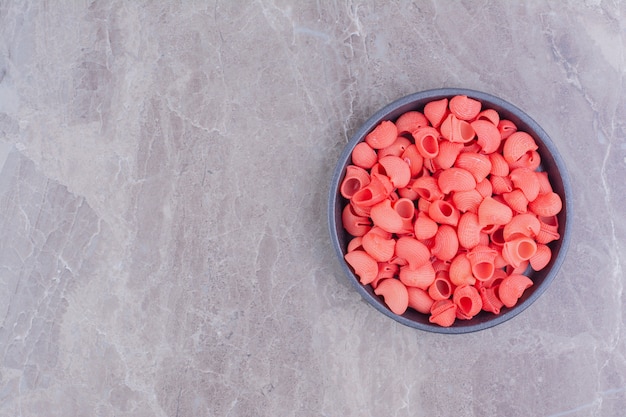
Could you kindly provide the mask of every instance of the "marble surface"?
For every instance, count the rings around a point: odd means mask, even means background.
[[[157,2],[1,0],[0,13],[0,416],[619,416],[626,405],[626,355],[624,294],[626,177],[626,3],[618,1],[330,1],[257,0]],[[349,286],[329,243],[325,210],[331,172],[344,145],[361,123],[386,103],[416,91],[444,86],[472,88],[499,95],[526,110],[550,135],[566,161],[573,182],[575,213],[571,249],[557,278],[542,298],[514,320],[483,332],[459,336],[434,335],[405,327],[376,312]]]

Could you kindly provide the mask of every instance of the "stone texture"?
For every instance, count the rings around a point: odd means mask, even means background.
[[[0,416],[385,416],[619,416],[626,405],[626,362],[624,293],[626,176],[625,3],[594,0],[558,2],[331,1],[301,2],[284,0],[185,2],[49,1],[0,1],[0,352]],[[442,336],[420,332],[395,323],[365,304],[345,280],[329,242],[326,220],[328,183],[336,160],[351,134],[374,112],[392,100],[416,91],[444,86],[473,88],[498,95],[528,111],[552,137],[564,158],[573,181],[575,214],[571,249],[559,275],[545,295],[519,317],[490,330],[462,336]]]

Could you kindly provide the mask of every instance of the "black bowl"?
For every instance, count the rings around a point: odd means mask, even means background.
[[[565,165],[557,149],[546,132],[525,112],[504,100],[486,93],[466,89],[452,88],[442,88],[415,93],[399,99],[381,109],[366,121],[352,137],[340,156],[331,180],[328,210],[330,235],[332,243],[342,268],[348,279],[365,300],[380,312],[404,325],[430,332],[452,334],[467,333],[487,329],[511,319],[526,309],[544,293],[556,276],[566,254],[570,239],[572,204],[572,189]],[[545,268],[537,272],[530,270],[527,274],[535,284],[525,291],[522,297],[514,307],[510,308],[503,307],[498,315],[483,311],[469,320],[458,320],[450,327],[443,327],[430,323],[427,316],[409,308],[403,315],[396,315],[385,305],[382,297],[375,295],[371,286],[361,284],[344,259],[348,243],[351,237],[342,226],[342,210],[348,202],[340,194],[339,187],[345,175],[347,165],[351,164],[351,153],[356,145],[383,120],[395,120],[405,112],[414,110],[421,111],[426,103],[444,98],[450,98],[457,95],[465,95],[481,102],[484,108],[490,108],[496,110],[502,118],[510,120],[516,124],[519,130],[529,133],[537,143],[542,162],[540,168],[548,173],[554,192],[559,194],[563,202],[563,207],[558,216],[560,239],[549,244],[552,251],[552,259]]]

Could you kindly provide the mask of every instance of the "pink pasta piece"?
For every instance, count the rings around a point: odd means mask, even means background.
[[[405,286],[399,280],[393,279],[386,279],[381,281],[374,291],[376,295],[381,295],[389,308],[392,312],[398,315],[401,315],[405,313],[408,307],[408,292]]]
[[[448,202],[444,200],[435,200],[429,205],[428,212],[429,217],[436,222],[443,225],[457,226],[460,216],[459,210],[452,205]]]
[[[351,156],[353,164],[360,167],[364,169],[369,169],[377,162],[378,158],[376,151],[369,146],[366,142],[362,142],[357,144],[353,151]]]
[[[503,227],[503,237],[506,242],[520,237],[530,237],[534,239],[539,233],[541,226],[539,219],[535,216],[531,214],[519,214],[514,216],[510,222]]]
[[[490,154],[496,152],[500,146],[501,141],[501,137],[500,133],[495,125],[489,121],[483,120],[477,120],[471,123],[471,125],[476,134],[477,142],[481,149],[481,154]]]
[[[540,183],[535,171],[525,168],[517,168],[512,170],[509,176],[512,182],[514,187],[522,191],[529,202],[534,200],[539,195]]]
[[[452,114],[450,113],[442,123],[441,128],[441,135],[446,139],[452,142],[465,144],[473,140],[476,134],[471,124],[464,120],[460,120]]]
[[[479,207],[478,212],[479,223],[482,227],[489,225],[504,225],[511,221],[513,215],[512,211],[508,206],[497,201],[491,197],[485,197]]]
[[[425,115],[417,111],[409,111],[402,114],[396,121],[396,125],[399,135],[409,134],[420,128],[428,126],[429,124],[428,120]]]
[[[374,149],[382,149],[390,145],[395,141],[398,136],[398,132],[396,127],[394,123],[387,120],[383,121],[373,129],[370,133],[366,135],[365,142]]]
[[[527,132],[517,131],[509,136],[505,141],[503,147],[503,155],[505,160],[510,164],[514,163],[524,156],[527,152],[536,151],[538,147],[535,141]]]
[[[351,252],[355,250],[364,250],[362,246],[362,236],[357,236],[353,238],[352,238],[348,244],[347,247],[347,252]]]
[[[411,268],[407,265],[400,267],[399,278],[407,287],[416,287],[425,290],[430,286],[435,279],[435,272],[431,263],[428,262],[416,268]]]
[[[450,264],[449,275],[450,279],[453,284],[457,286],[466,285],[475,285],[476,280],[472,273],[471,264],[465,253],[459,253],[455,257]]]
[[[550,248],[544,244],[537,244],[537,250],[535,254],[529,259],[530,264],[533,270],[537,271],[541,270],[546,267],[549,262],[550,262],[552,253]]]
[[[375,228],[364,235],[362,239],[362,245],[364,250],[374,259],[378,262],[386,262],[391,260],[395,253],[395,246],[396,242],[394,238],[382,236],[378,233],[374,232]]]
[[[497,176],[504,177],[508,176],[510,171],[509,166],[503,156],[499,153],[493,153],[488,156],[491,163],[491,167],[490,174]]]
[[[538,218],[540,222],[540,230],[535,239],[538,244],[546,244],[559,239],[560,235],[558,231],[558,219],[555,214],[552,216],[545,216],[547,217],[539,216]]]
[[[435,128],[429,127],[425,127],[417,130],[413,132],[413,136],[417,150],[421,154],[423,158],[428,159],[433,159],[438,155],[439,151],[439,132]]]
[[[452,295],[453,289],[452,283],[446,274],[442,274],[438,276],[436,275],[434,282],[429,286],[428,291],[429,296],[434,300],[441,300],[448,299]]]
[[[415,287],[407,287],[409,298],[409,306],[415,310],[423,314],[430,314],[430,310],[434,301],[428,294],[428,292],[422,289]]]
[[[479,100],[475,100],[464,95],[458,95],[450,99],[449,106],[451,113],[455,115],[458,119],[467,121],[475,119],[478,114],[480,113],[482,105]]]
[[[468,212],[477,213],[478,208],[484,197],[475,189],[467,191],[461,191],[455,192],[452,196],[452,201],[455,207],[461,212]]]
[[[438,224],[428,216],[428,214],[424,212],[419,212],[415,221],[414,226],[414,233],[416,238],[420,240],[428,239],[434,237],[436,233],[438,228]]]
[[[369,255],[365,252],[356,250],[355,251],[349,252],[344,255],[344,259],[352,268],[354,272],[359,278],[361,284],[366,285],[372,282],[376,277],[378,273],[378,263]]]
[[[476,180],[472,173],[464,169],[454,167],[445,170],[441,172],[437,180],[438,185],[440,190],[445,194],[455,191],[469,191],[476,188]]]
[[[424,116],[428,119],[433,128],[438,128],[444,119],[448,111],[448,98],[432,101],[426,104],[424,108]]]
[[[394,188],[402,188],[408,185],[411,178],[411,173],[409,165],[404,160],[397,156],[389,155],[380,158],[379,163],[384,169],[385,173],[392,183]]]
[[[525,290],[533,285],[533,282],[527,276],[520,274],[512,274],[505,278],[499,286],[498,293],[500,299],[505,306],[510,308],[517,304],[518,300],[523,294]]]
[[[351,199],[354,195],[358,191],[370,183],[370,177],[368,172],[364,169],[354,165],[348,165],[346,169],[346,174],[342,183],[340,187],[340,191],[343,197],[347,199]]]
[[[415,178],[422,172],[423,164],[423,156],[419,152],[414,144],[410,144],[406,149],[400,157],[409,165],[411,176],[411,178]]]
[[[352,205],[348,204],[344,208],[342,212],[342,222],[343,226],[350,235],[355,236],[363,236],[370,230],[372,225],[369,217],[357,215],[354,211]]]
[[[396,240],[395,253],[397,257],[405,259],[411,269],[415,269],[429,262],[430,260],[430,251],[423,243],[414,238],[408,237],[402,237]]]
[[[497,255],[497,251],[490,247],[482,245],[478,245],[467,253],[467,257],[470,262],[473,276],[480,281],[485,281],[491,278],[496,270],[495,265],[495,259]]]
[[[481,232],[482,228],[479,223],[477,214],[468,212],[460,216],[457,228],[458,239],[460,246],[466,249],[471,249],[480,244],[481,237]]]
[[[505,192],[501,194],[503,199],[510,208],[516,212],[521,213],[526,213],[528,209],[528,200],[525,194],[519,189],[515,189],[510,192]]]
[[[386,156],[393,156],[400,157],[403,153],[412,143],[409,139],[403,136],[398,136],[394,142],[390,145],[378,151],[378,159],[382,158]]]
[[[517,131],[517,127],[512,121],[504,119],[502,119],[498,124],[498,129],[500,132],[502,140],[506,139],[511,135]]]
[[[443,261],[451,261],[458,252],[459,245],[456,231],[452,226],[445,224],[441,224],[434,238],[435,239],[435,243],[431,250],[432,255]]]
[[[453,296],[453,301],[457,308],[457,318],[470,319],[480,312],[483,306],[481,297],[477,289],[473,286],[468,285],[464,285],[455,288]],[[458,313],[461,313],[460,317]]]
[[[472,152],[468,152],[459,154],[454,164],[454,166],[458,168],[464,169],[469,172],[474,176],[476,183],[478,183],[485,179],[490,173],[492,166],[490,159],[484,155]]]
[[[562,207],[562,202],[560,196],[556,193],[552,192],[548,192],[548,193],[537,196],[533,201],[529,202],[529,210],[541,217],[548,217],[553,216],[557,214],[561,211]]]
[[[431,314],[429,318],[429,321],[443,327],[449,327],[453,325],[456,318],[456,310],[457,308],[453,301],[448,299],[449,300],[442,300],[436,301],[432,304],[431,309]]]
[[[438,169],[442,169],[446,170],[452,167],[460,153],[463,148],[463,144],[459,143],[455,143],[447,141],[442,141],[439,145],[439,154],[435,157],[434,162]]]
[[[537,245],[534,239],[527,237],[519,237],[504,243],[502,250],[502,255],[509,264],[515,268],[519,267],[524,261],[528,261],[537,251]]]
[[[500,120],[500,117],[496,110],[492,109],[487,109],[483,110],[477,115],[476,120],[485,120],[491,122],[497,128],[498,125]]]

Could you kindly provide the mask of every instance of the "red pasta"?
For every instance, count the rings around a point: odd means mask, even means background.
[[[549,265],[552,257],[551,242],[560,238],[557,215],[562,209],[561,198],[553,189],[546,172],[537,171],[541,161],[536,142],[531,135],[518,129],[512,121],[502,118],[494,109],[483,109],[480,102],[463,95],[427,103],[422,111],[408,111],[396,119],[381,122],[353,149],[352,160],[338,189],[346,202],[342,212],[343,227],[351,236],[344,258],[362,285],[370,285],[394,314],[403,315],[408,308],[428,316],[429,322],[444,327],[452,326],[456,320],[470,320],[478,314],[500,314],[502,310],[516,305],[533,282],[525,273],[529,270],[539,271]]]

